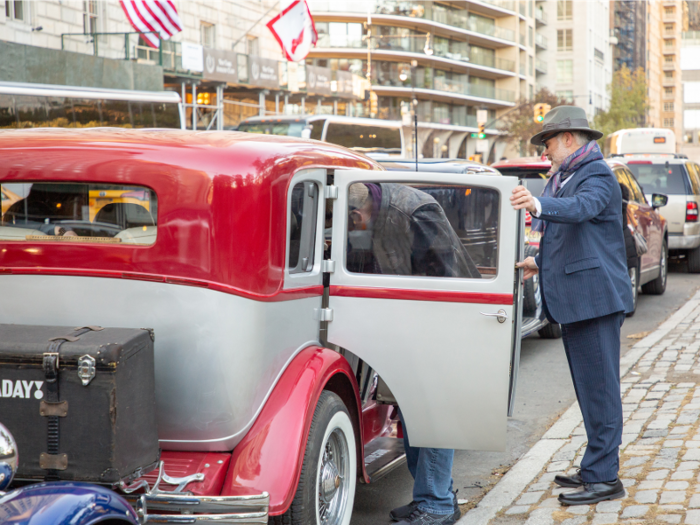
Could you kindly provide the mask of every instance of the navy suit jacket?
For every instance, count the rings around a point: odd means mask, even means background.
[[[566,324],[603,316],[618,312],[631,312],[633,305],[632,287],[627,269],[622,220],[621,190],[615,177],[608,165],[601,159],[582,164],[555,197],[539,198],[542,210],[540,219],[547,221],[536,262],[539,268],[540,282],[547,313],[555,322]]]

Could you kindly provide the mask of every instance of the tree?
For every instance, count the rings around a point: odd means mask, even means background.
[[[542,125],[533,121],[534,111],[534,105],[538,103],[544,103],[549,104],[552,108],[562,105],[571,105],[571,102],[554,94],[544,87],[537,92],[532,100],[521,99],[515,109],[511,110],[500,119],[499,129],[506,134],[504,138],[508,143],[513,144],[520,149],[521,155],[535,155],[537,152],[537,147],[530,144],[530,138],[534,135],[542,130]]]
[[[649,107],[646,78],[644,70],[640,68],[633,72],[624,64],[619,70],[614,73],[612,83],[608,85],[608,92],[610,96],[610,110],[596,114],[593,122],[594,128],[605,134],[598,143],[603,144],[606,136],[621,129],[641,127],[645,125],[645,116]]]

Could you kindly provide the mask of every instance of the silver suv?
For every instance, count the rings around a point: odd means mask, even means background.
[[[644,190],[645,195],[649,196],[657,192],[668,196],[668,203],[663,209],[662,215],[667,219],[669,255],[685,255],[688,261],[689,272],[700,273],[700,223],[699,219],[700,199],[700,166],[682,154],[650,154],[648,155],[626,155],[621,160],[626,163]]]

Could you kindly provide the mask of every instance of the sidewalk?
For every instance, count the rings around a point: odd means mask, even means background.
[[[514,465],[497,485],[472,509],[459,520],[458,525],[569,525],[626,523],[631,524],[671,523],[700,524],[700,362],[697,358],[700,347],[700,291],[657,329],[632,347],[621,360],[623,408],[625,418],[620,455],[620,477],[628,490],[625,498],[590,506],[566,507],[559,505],[557,495],[570,489],[562,489],[552,482],[556,473],[574,473],[585,449],[586,439],[580,411],[576,403],[570,407],[533,448]]]

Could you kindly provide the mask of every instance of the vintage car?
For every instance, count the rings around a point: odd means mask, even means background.
[[[13,373],[33,373],[66,379],[60,388],[17,380],[1,390],[0,414],[48,417],[65,435],[45,453],[45,424],[26,425],[17,416],[4,422],[21,447],[15,485],[23,489],[46,478],[73,483],[90,480],[123,495],[137,510],[141,520],[157,523],[349,523],[357,482],[372,483],[404,461],[402,429],[397,416],[399,406],[413,445],[501,451],[506,444],[506,423],[515,393],[521,329],[522,271],[514,271],[515,260],[522,257],[524,214],[515,212],[507,200],[518,180],[475,173],[391,172],[364,156],[341,147],[303,139],[230,132],[92,129],[88,130],[29,130],[0,132],[0,184],[22,198],[8,209],[0,226],[1,327],[16,335],[13,344],[0,340],[0,354],[15,355]],[[404,272],[377,271],[381,256],[367,247],[374,239],[351,227],[349,196],[356,184],[384,194],[405,186],[425,200],[461,238],[468,217],[491,214],[494,240],[487,253],[468,246],[429,247],[426,268]],[[91,344],[98,361],[80,349],[108,332],[132,334],[153,357],[154,443],[148,443],[147,420],[132,443],[113,442],[125,459],[134,443],[162,451],[155,465],[148,461],[121,474],[115,468],[100,472],[80,458],[88,452],[95,463],[114,453],[96,438],[108,426],[117,428],[141,398],[151,399],[147,367],[138,366],[140,397],[120,405],[120,382],[104,397],[105,408],[88,415],[72,408],[98,402],[99,377],[135,360],[132,356],[105,367],[103,350],[115,345]],[[111,202],[93,216],[89,202],[96,191],[138,192],[143,200]],[[439,259],[457,254],[476,263],[474,275],[440,271]],[[41,337],[46,346],[23,344],[22,333],[58,335]],[[473,198],[478,192],[490,196],[485,210]],[[8,360],[2,359],[0,374],[9,375]],[[72,429],[85,435],[82,441],[68,434]]]

